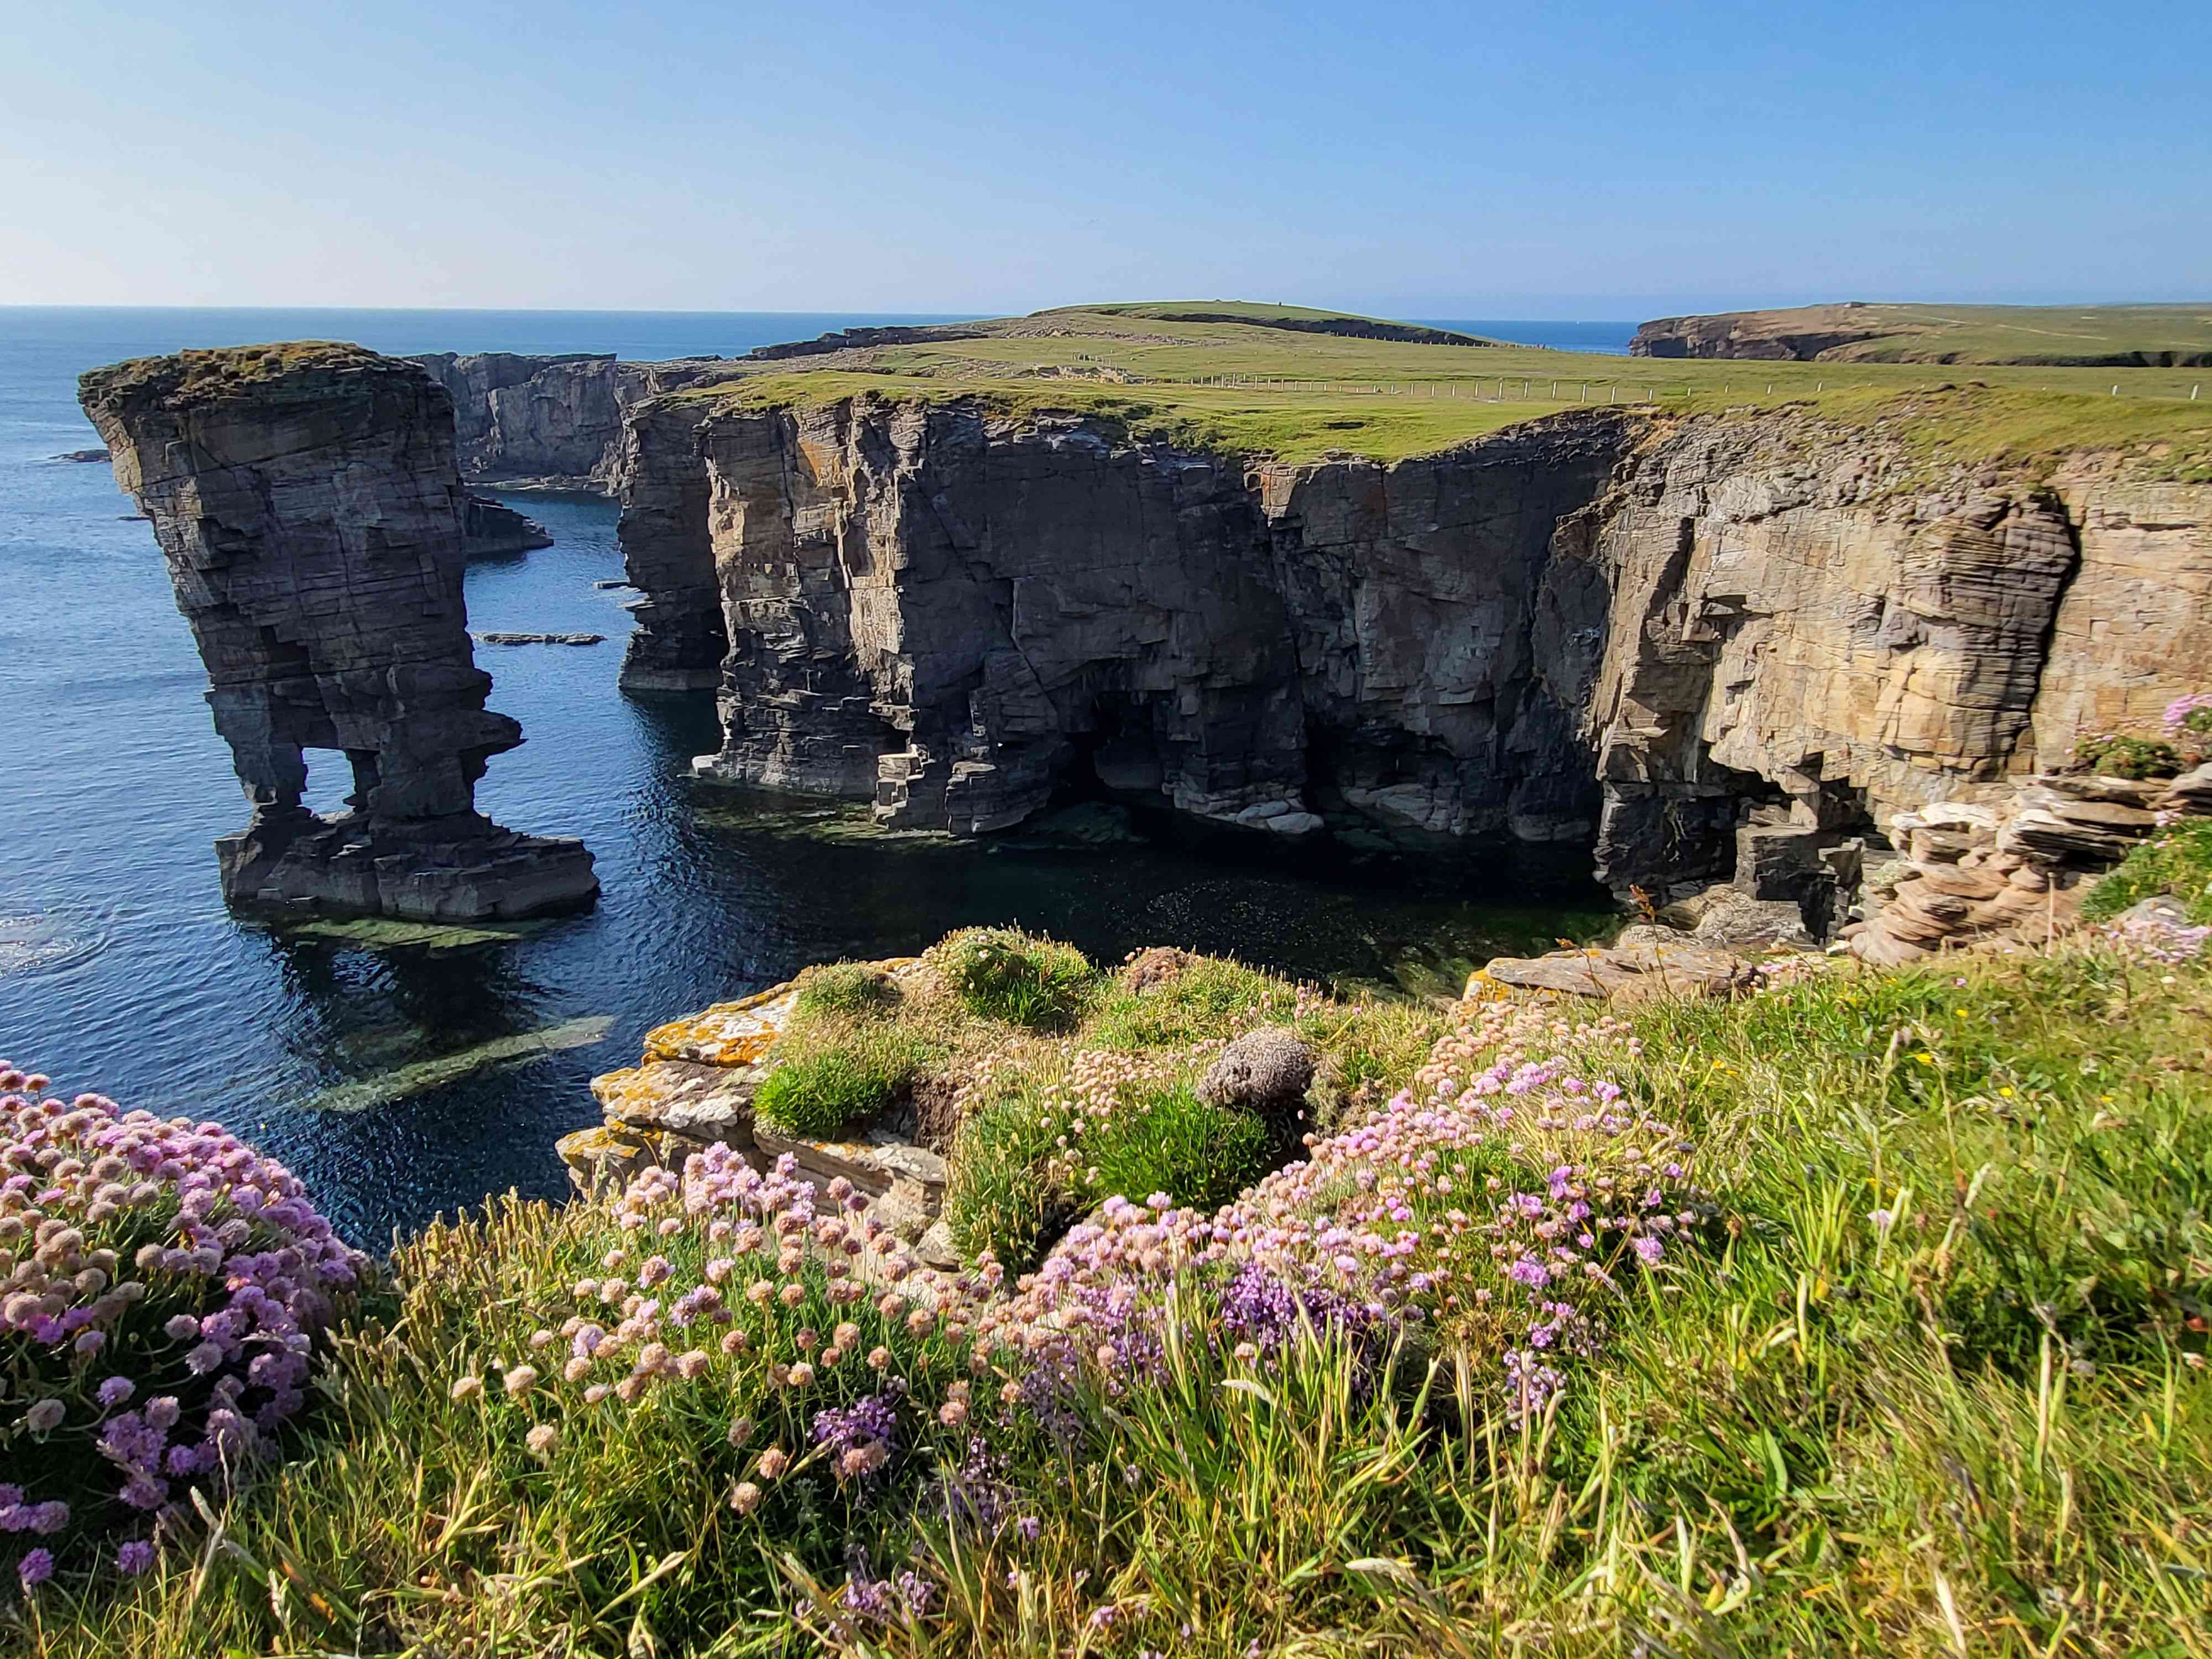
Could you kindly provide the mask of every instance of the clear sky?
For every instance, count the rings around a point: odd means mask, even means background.
[[[0,302],[1003,312],[1094,299],[1245,297],[1425,317],[1610,318],[1838,298],[2048,301],[2212,299],[2212,4],[2198,0],[1636,4],[1530,0],[1455,6],[943,1],[930,6],[665,0],[645,3],[15,0],[0,27]]]

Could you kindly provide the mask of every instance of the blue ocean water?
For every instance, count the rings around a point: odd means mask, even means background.
[[[1626,355],[1638,324],[1632,321],[1589,321],[1419,319],[1426,325],[1477,335],[1488,338],[1565,351]]]
[[[204,701],[204,677],[150,532],[104,466],[51,459],[99,441],[75,404],[75,376],[96,364],[184,347],[301,337],[349,338],[383,350],[610,351],[640,357],[727,353],[854,324],[916,319],[844,315],[0,309],[0,1054],[137,1106],[222,1120],[292,1165],[351,1238],[368,1244],[509,1186],[538,1195],[566,1190],[552,1141],[598,1118],[588,1076],[635,1060],[643,1032],[665,1018],[775,982],[810,961],[914,951],[957,925],[1013,920],[1070,939],[1103,960],[1152,942],[1227,951],[1301,975],[1440,984],[1479,958],[1599,923],[1600,895],[1568,872],[1548,888],[1483,870],[1346,858],[1259,863],[1249,851],[1152,843],[1103,847],[1046,835],[980,843],[875,835],[849,811],[695,786],[681,775],[690,757],[716,746],[712,698],[629,700],[616,690],[626,594],[592,585],[621,575],[612,504],[595,497],[511,496],[556,538],[547,550],[471,567],[466,592],[473,629],[605,633],[599,647],[480,647],[496,708],[520,719],[527,741],[491,763],[478,802],[511,827],[580,836],[598,855],[602,902],[520,939],[456,947],[386,944],[263,927],[229,915],[219,898],[212,840],[242,825],[247,811]],[[344,783],[311,775],[311,793],[327,805]],[[547,1033],[585,1046],[532,1048],[531,1033]]]

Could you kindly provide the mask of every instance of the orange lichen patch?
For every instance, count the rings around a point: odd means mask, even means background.
[[[659,1082],[650,1073],[648,1065],[632,1067],[623,1068],[594,1076],[589,1084],[592,1092],[602,1106],[613,1112],[627,1108],[635,1109],[659,1094]]]
[[[648,1034],[643,1048],[646,1060],[684,1060],[704,1065],[731,1066],[753,1063],[763,1056],[781,1031],[789,1017],[794,995],[792,986],[785,984],[738,1000],[715,1005],[701,1012],[662,1025]]]

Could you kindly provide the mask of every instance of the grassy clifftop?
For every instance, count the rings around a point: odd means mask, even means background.
[[[1870,424],[1906,409],[1934,410],[1926,395],[1941,386],[1943,437],[1958,459],[2022,459],[2077,449],[2162,450],[2174,468],[2212,454],[2212,402],[2189,401],[2202,371],[2001,367],[1974,370],[1972,383],[1921,364],[1641,360],[1480,342],[1362,337],[1358,333],[1306,331],[1306,325],[1361,325],[1376,320],[1224,302],[1164,302],[1071,307],[968,325],[934,337],[733,367],[730,379],[679,396],[737,398],[738,406],[772,407],[863,395],[943,401],[973,398],[1017,413],[1063,410],[1121,421],[1139,433],[1296,463],[1340,452],[1387,461],[1439,451],[1508,426],[1567,410],[1610,404],[1666,414],[1753,412],[1799,403],[1845,424]]]
[[[1654,356],[1784,357],[1831,363],[1861,362],[2146,368],[2212,365],[2212,304],[2045,307],[1876,304],[1849,303],[1658,319],[1638,330],[1638,351]]]

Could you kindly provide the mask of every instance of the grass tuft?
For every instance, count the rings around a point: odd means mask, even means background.
[[[899,990],[888,974],[867,963],[847,962],[810,968],[799,975],[793,1008],[803,1018],[833,1016],[860,1018],[886,1012],[897,1004]]]
[[[963,1005],[974,1014],[1035,1031],[1060,1030],[1074,1023],[1095,975],[1091,963],[1077,948],[1009,928],[973,929],[954,934],[936,949],[936,964]]]
[[[2170,893],[2197,925],[2212,922],[2212,821],[2191,820],[2162,833],[2156,839],[2135,848],[2122,863],[2101,878],[2084,898],[2081,915],[2089,921],[2109,921],[2142,899]]]

